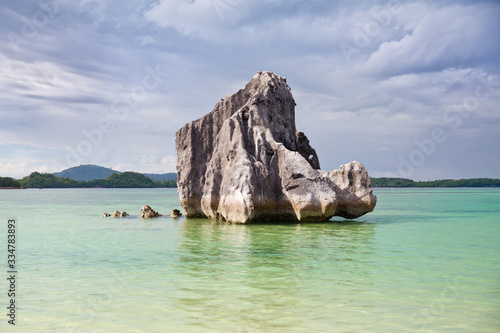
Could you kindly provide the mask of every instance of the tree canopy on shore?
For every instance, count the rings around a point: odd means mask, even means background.
[[[21,185],[20,181],[10,177],[0,177],[0,188],[20,188],[21,186]]]
[[[53,175],[55,174],[34,172],[19,181],[21,187],[26,188],[151,188],[172,187],[176,187],[176,179],[156,181],[142,174],[134,172],[113,173],[107,179],[98,179],[90,181],[77,181],[66,177],[64,178]]]
[[[0,177],[0,188],[163,188],[167,187],[172,188],[177,186],[176,179],[171,179],[158,181],[150,178],[143,174],[135,172],[130,172],[114,173],[105,179],[97,179],[90,181],[78,181],[65,177],[58,177],[53,174],[34,172],[29,175],[19,180],[9,177]],[[371,178],[371,186],[374,187],[500,187],[500,179],[480,178],[454,180],[416,181],[404,178],[383,178]]]
[[[371,186],[374,187],[500,187],[500,179],[481,178],[465,179],[456,180],[448,179],[444,180],[426,181],[414,181],[410,179],[400,178],[371,178]]]

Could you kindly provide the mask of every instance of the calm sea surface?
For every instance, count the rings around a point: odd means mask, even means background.
[[[8,281],[2,277],[0,296],[0,332],[12,332],[258,332],[500,332],[500,189],[374,189],[379,202],[374,212],[353,221],[336,218],[325,224],[234,225],[203,220],[165,217],[144,221],[139,216],[142,205],[147,204],[164,215],[179,207],[176,189],[39,189],[33,190],[0,190],[0,252],[2,276],[7,276],[7,220],[14,217],[17,222],[17,314],[15,327],[7,324]],[[124,218],[103,218],[101,213],[126,210],[131,216]]]

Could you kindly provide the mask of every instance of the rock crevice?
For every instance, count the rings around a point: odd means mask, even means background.
[[[297,131],[295,127],[295,102],[285,79],[271,72],[258,72],[242,90],[219,101],[212,112],[183,126],[176,134],[178,188],[180,202],[187,217],[202,217],[243,223],[257,221],[325,221],[334,216],[355,218],[373,210],[376,203],[376,197],[372,194],[369,177],[361,163],[355,161],[328,172],[320,170],[319,158],[304,133]]]

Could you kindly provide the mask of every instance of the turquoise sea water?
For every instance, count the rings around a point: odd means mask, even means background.
[[[500,332],[500,189],[374,189],[379,201],[375,211],[354,221],[335,218],[330,223],[314,224],[234,225],[203,220],[165,217],[144,221],[139,217],[141,205],[148,204],[165,215],[179,207],[176,189],[45,189],[41,190],[0,190],[0,250],[3,272],[7,276],[7,220],[14,217],[17,222],[17,314],[15,327],[7,324],[8,286],[6,278],[0,285],[0,332],[315,332]],[[101,213],[126,210],[132,215],[126,218],[102,218]]]

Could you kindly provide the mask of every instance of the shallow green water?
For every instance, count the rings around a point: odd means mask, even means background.
[[[374,189],[379,202],[374,212],[354,221],[333,218],[333,222],[322,224],[235,225],[210,222],[206,220],[162,217],[144,222],[139,216],[141,205],[148,204],[165,215],[179,206],[175,189],[45,189],[41,190],[0,190],[0,208],[2,223],[0,245],[3,271],[6,275],[6,226],[8,217],[17,219],[18,309],[15,328],[7,324],[7,280],[1,284],[1,331],[40,332],[494,332],[500,331],[500,189]],[[99,217],[103,213],[124,210],[133,215],[120,219]]]

